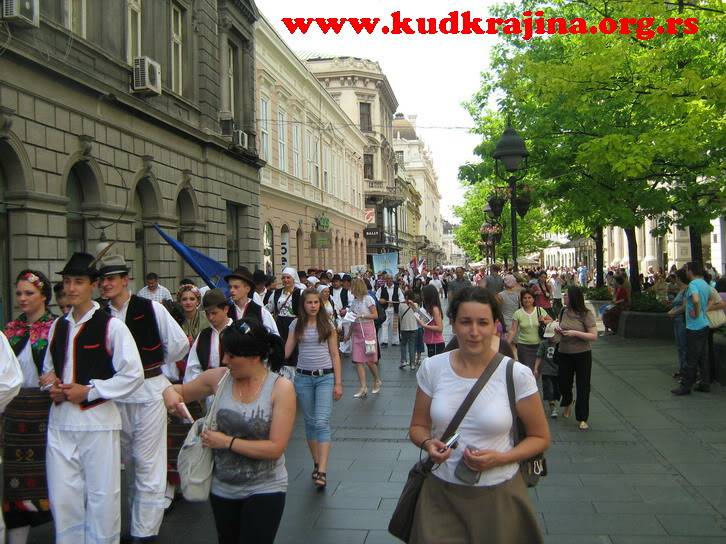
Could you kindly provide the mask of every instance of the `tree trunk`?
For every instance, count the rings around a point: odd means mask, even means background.
[[[636,236],[636,232],[634,227],[629,227],[624,229],[628,244],[629,266],[629,279],[631,284],[632,292],[640,292],[641,288],[639,274],[638,254]]]
[[[691,253],[691,261],[698,262],[703,265],[703,250],[702,243],[701,234],[696,232],[691,228],[689,228],[690,249]]]
[[[600,288],[604,286],[604,253],[603,230],[603,226],[597,226],[594,233],[595,249],[596,284],[596,287]]]

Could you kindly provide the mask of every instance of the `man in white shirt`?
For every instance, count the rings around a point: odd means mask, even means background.
[[[159,285],[158,276],[157,274],[152,272],[146,275],[145,281],[147,285],[138,291],[137,296],[157,302],[161,302],[164,300],[174,300],[168,289],[163,286]]]
[[[112,316],[124,322],[130,331],[140,354],[144,371],[144,385],[133,393],[118,402],[122,421],[121,444],[121,454],[125,469],[126,483],[131,500],[130,531],[131,539],[153,539],[158,535],[166,503],[165,496],[167,468],[167,415],[162,396],[164,389],[171,385],[165,374],[176,375],[176,362],[185,358],[189,348],[188,338],[179,325],[164,307],[158,302],[131,295],[128,290],[128,276],[129,268],[121,255],[106,255],[99,264],[99,287],[104,297],[109,301],[108,310]]]
[[[444,298],[444,293],[442,280],[440,278],[438,272],[434,271],[432,275],[432,279],[429,282],[429,284],[434,286],[439,294],[440,299],[443,300]]]
[[[49,496],[55,527],[55,543],[60,544],[96,543],[107,544],[118,543],[120,535],[120,444],[121,416],[116,401],[133,394],[144,384],[144,372],[139,352],[129,330],[123,322],[108,315],[92,298],[98,275],[92,255],[75,252],[62,271],[64,292],[73,308],[69,314],[55,321],[49,332],[49,343],[43,364],[41,386],[50,387],[50,395],[54,402],[50,410],[47,437],[46,461]]]
[[[277,325],[274,319],[268,310],[249,298],[250,293],[254,292],[255,284],[251,274],[247,268],[243,266],[239,266],[230,274],[223,279],[228,283],[232,304],[229,317],[234,321],[244,318],[252,317],[260,321],[269,332],[279,335]]]
[[[342,286],[342,278],[340,274],[333,274],[331,282],[330,296],[336,311],[341,318],[345,316],[348,310],[348,306],[350,302],[349,297],[349,289]],[[345,354],[351,352],[351,339],[346,340],[351,322],[343,321],[339,347],[340,351]]]
[[[398,285],[393,283],[392,277],[387,273],[384,280],[384,285],[378,289],[376,296],[381,304],[385,308],[386,320],[382,325],[380,331],[380,340],[381,344],[400,345],[398,330],[398,317],[399,305],[404,299]]]
[[[206,328],[200,332],[190,350],[183,382],[187,383],[209,368],[217,368],[221,365],[222,359],[220,336],[223,331],[234,322],[228,317],[229,307],[223,292],[218,289],[212,289],[204,297],[202,303],[206,316],[211,326]]]
[[[558,319],[560,312],[562,308],[562,282],[560,278],[558,273],[555,271],[549,281],[552,290],[553,306],[553,311],[555,315],[555,319]]]

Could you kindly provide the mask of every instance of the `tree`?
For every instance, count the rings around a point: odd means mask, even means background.
[[[511,36],[492,55],[492,73],[483,76],[481,89],[467,105],[484,140],[476,152],[484,159],[480,165],[467,165],[459,171],[464,180],[489,176],[492,166],[491,151],[502,130],[502,117],[489,107],[492,97],[504,95],[498,107],[509,115],[530,149],[530,177],[547,210],[547,219],[567,232],[586,230],[592,235],[605,225],[624,227],[628,239],[631,278],[638,278],[638,258],[634,230],[648,217],[659,217],[661,230],[675,224],[702,231],[710,230],[710,219],[722,214],[726,195],[723,181],[725,136],[723,112],[726,101],[724,69],[724,28],[715,14],[699,11],[699,34],[678,37],[656,34],[648,41],[618,34],[555,35],[525,41]],[[594,21],[604,17],[637,19],[648,13],[659,22],[674,14],[666,11],[664,4],[641,0],[614,2],[603,0],[583,0],[578,2],[552,1],[545,15]],[[529,7],[529,2],[501,5],[496,14],[505,18],[521,13]],[[686,6],[682,17],[693,17],[695,8]],[[718,7],[716,2],[704,1],[698,7]]]

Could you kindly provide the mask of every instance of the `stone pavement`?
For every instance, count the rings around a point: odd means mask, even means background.
[[[553,444],[547,455],[550,474],[531,494],[549,544],[689,544],[726,542],[726,391],[717,386],[711,394],[695,393],[687,397],[672,397],[668,390],[675,385],[670,376],[675,364],[675,347],[666,343],[606,337],[595,343],[592,388],[590,431],[580,432],[571,418],[552,421]],[[300,417],[286,455],[290,481],[285,511],[277,543],[374,543],[395,542],[385,529],[409,467],[418,459],[418,451],[406,439],[415,389],[415,374],[398,369],[399,350],[395,347],[384,349],[382,393],[360,400],[351,398],[358,385],[350,360],[344,360],[344,398],[334,406],[333,426],[334,432],[327,491],[317,493],[309,476],[312,469]],[[180,502],[166,517],[159,540],[164,543],[211,543],[216,541],[209,505]],[[51,542],[50,525],[32,530],[31,543]]]

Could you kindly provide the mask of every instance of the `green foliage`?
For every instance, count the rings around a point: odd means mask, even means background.
[[[668,305],[657,299],[654,293],[650,292],[632,293],[632,301],[630,307],[630,311],[640,312],[661,313],[665,313],[670,309]]]
[[[607,287],[603,286],[604,287],[585,288],[583,291],[585,299],[599,301],[610,300],[612,299],[612,295]]]

